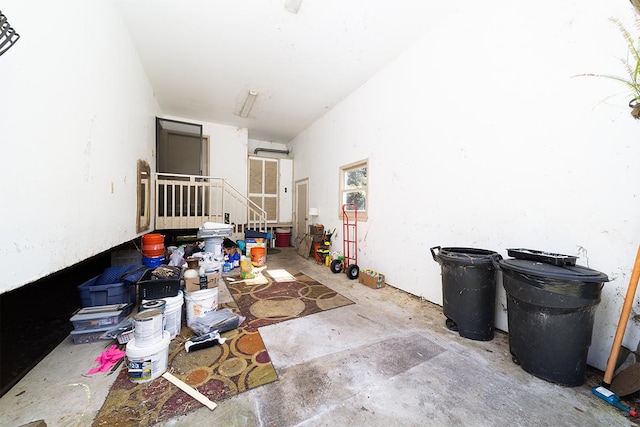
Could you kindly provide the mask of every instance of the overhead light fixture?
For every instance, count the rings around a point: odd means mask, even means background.
[[[286,0],[285,3],[285,9],[295,14],[297,14],[301,6],[302,0]]]
[[[10,25],[5,15],[3,15],[0,10],[0,56],[6,52],[20,37]]]
[[[257,97],[258,93],[257,91],[249,91],[247,95],[247,97],[242,108],[238,114],[240,117],[247,118],[249,115],[250,111],[252,108]]]

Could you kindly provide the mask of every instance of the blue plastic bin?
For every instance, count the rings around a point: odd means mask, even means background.
[[[95,306],[128,303],[132,304],[136,302],[136,284],[128,282],[99,285],[95,284],[99,276],[97,276],[78,286],[82,307],[91,307]]]

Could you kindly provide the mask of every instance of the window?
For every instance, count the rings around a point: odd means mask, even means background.
[[[364,160],[359,162],[351,164],[341,167],[340,172],[340,187],[341,191],[340,200],[340,219],[343,215],[341,207],[345,204],[356,205],[346,207],[345,211],[353,211],[357,208],[357,220],[367,220],[367,182],[368,162]]]

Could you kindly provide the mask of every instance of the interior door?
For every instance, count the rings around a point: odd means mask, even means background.
[[[157,133],[156,137],[157,153],[157,172],[161,173],[195,175],[208,175],[208,141],[203,138],[201,125],[186,123],[163,119],[157,119]]]
[[[278,160],[269,158],[249,157],[249,192],[248,196],[250,200],[263,209],[264,209],[267,215],[267,223],[278,223]]]
[[[294,214],[295,218],[294,236],[295,246],[298,247],[308,230],[308,223],[309,219],[308,214],[309,210],[308,193],[308,178],[306,178],[295,182],[295,210]]]

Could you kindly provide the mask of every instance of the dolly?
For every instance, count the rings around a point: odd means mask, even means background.
[[[358,209],[356,204],[352,203],[342,204],[343,220],[343,260],[335,259],[331,262],[330,266],[332,273],[340,273],[343,269],[349,279],[352,280],[359,278],[359,268],[357,264],[357,223]],[[352,215],[353,221],[349,220]]]

